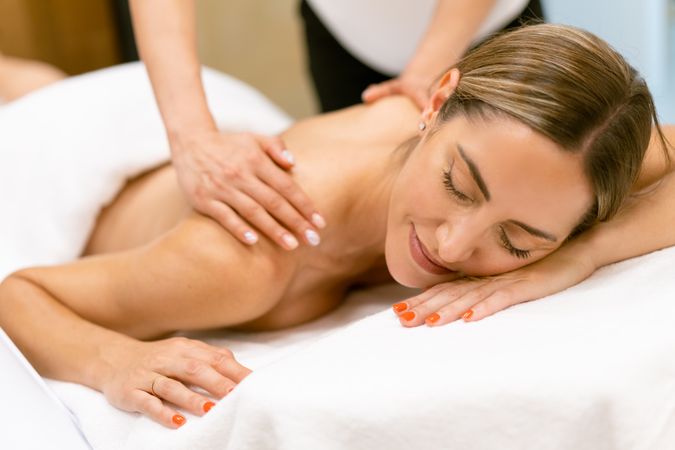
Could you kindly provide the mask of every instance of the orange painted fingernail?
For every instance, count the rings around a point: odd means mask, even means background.
[[[179,426],[179,427],[183,425],[186,421],[185,417],[179,414],[177,414],[172,417],[172,419],[173,423]]]
[[[440,319],[440,315],[436,313],[434,313],[427,317],[426,322],[432,324],[436,322]]]
[[[393,310],[397,313],[404,311],[408,308],[407,304],[403,302],[399,302],[401,303],[397,303],[392,306]]]
[[[415,312],[411,311],[410,311],[403,313],[400,317],[407,321],[413,320],[415,317]]]
[[[209,401],[203,404],[203,410],[206,414],[214,405],[215,407],[215,403],[210,401]]]
[[[464,313],[462,317],[462,318],[464,321],[468,321],[473,315],[473,311],[474,310],[470,309]]]

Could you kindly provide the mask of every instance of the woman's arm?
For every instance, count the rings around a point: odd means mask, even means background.
[[[178,180],[190,203],[196,210],[213,218],[242,242],[251,245],[258,241],[257,233],[247,224],[252,224],[283,248],[291,250],[298,246],[298,240],[288,231],[292,229],[302,242],[313,244],[305,233],[324,226],[323,220],[315,210],[312,202],[286,171],[294,165],[293,159],[280,138],[240,133],[220,133],[208,108],[201,77],[201,68],[197,54],[194,0],[131,0],[130,4],[139,51],[146,66],[168,135],[173,163],[177,171]]]
[[[255,252],[241,244],[210,220],[195,215],[160,239],[146,246],[126,252],[90,257],[66,265],[22,270],[7,278],[0,286],[0,325],[43,376],[81,383],[103,392],[112,404],[126,410],[142,412],[168,426],[177,426],[173,419],[176,412],[149,394],[153,390],[163,398],[198,414],[202,413],[209,399],[186,388],[180,382],[198,385],[218,398],[250,372],[233,359],[231,352],[186,339],[172,339],[155,342],[142,342],[133,338],[149,338],[181,329],[213,328],[246,322],[262,315],[273,306],[277,296],[271,295],[276,282],[283,282],[284,272],[262,252]],[[269,251],[274,251],[270,242],[264,242]]]
[[[369,103],[388,95],[401,94],[410,97],[421,110],[425,107],[429,98],[430,86],[436,77],[459,60],[471,43],[481,25],[494,6],[496,0],[438,0],[433,17],[412,58],[398,77],[382,83],[368,87],[363,93],[363,98],[365,102]]]
[[[635,191],[643,191],[628,200],[626,204],[612,220],[594,226],[543,259],[517,270],[497,276],[474,280],[464,280],[440,284],[417,296],[404,301],[406,308],[399,306],[394,309],[398,314],[412,310],[417,314],[413,321],[400,321],[407,326],[417,326],[425,323],[425,319],[435,312],[441,317],[429,325],[441,325],[462,318],[467,321],[479,320],[515,304],[539,298],[561,291],[582,281],[600,267],[667,247],[675,245],[675,164],[668,166],[660,140],[654,131],[643,165],[641,174],[635,185]],[[675,143],[675,126],[667,126],[663,129],[668,142]],[[441,310],[431,309],[429,305],[438,302],[439,296],[446,305]],[[675,150],[671,145],[669,149],[671,159],[675,162]]]

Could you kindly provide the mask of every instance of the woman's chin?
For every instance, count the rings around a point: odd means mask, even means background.
[[[410,288],[424,288],[430,286],[430,283],[429,277],[425,277],[409,265],[401,261],[390,261],[390,259],[387,255],[386,259],[387,267],[390,274],[397,283]]]

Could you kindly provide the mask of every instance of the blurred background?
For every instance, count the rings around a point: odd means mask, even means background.
[[[198,0],[197,5],[200,55],[204,64],[235,76],[255,86],[294,117],[305,117],[318,111],[317,103],[307,74],[298,0]],[[44,61],[52,64],[72,75],[136,59],[137,57],[126,0],[0,0],[0,53]],[[657,101],[657,108],[662,121],[675,123],[675,0],[542,0],[547,21],[576,25],[592,31],[608,41],[628,58],[645,76]]]

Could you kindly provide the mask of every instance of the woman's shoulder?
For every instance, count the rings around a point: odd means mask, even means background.
[[[361,145],[369,141],[400,141],[416,131],[417,122],[421,113],[409,98],[401,96],[389,96],[370,104],[359,104],[336,111],[318,115],[299,121],[283,134],[292,138],[299,136],[305,139],[315,136],[323,142],[329,139],[352,140],[355,145]]]
[[[258,242],[253,246],[244,244],[214,220],[197,212],[193,212],[182,220],[174,230],[166,236],[164,245],[168,247],[175,247],[185,254],[186,262],[204,265],[209,271],[224,272],[242,272],[242,277],[256,281],[265,280],[272,284],[287,280],[297,263],[297,259],[293,253],[282,249],[276,244],[262,235]]]

